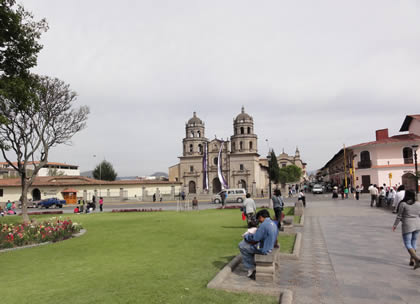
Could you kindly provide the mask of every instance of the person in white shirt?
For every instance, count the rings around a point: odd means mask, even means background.
[[[397,192],[395,196],[393,207],[394,207],[393,213],[398,213],[398,209],[400,202],[404,199],[405,193],[405,187],[404,185],[400,185],[397,190]]]
[[[373,207],[375,201],[375,205],[378,205],[378,190],[376,184],[374,185],[370,185],[370,187],[368,189],[371,195],[371,205],[369,206]]]
[[[254,200],[252,199],[250,194],[248,192],[246,195],[246,198],[243,203],[243,211],[245,214],[247,218],[247,220],[248,226],[249,226],[251,222],[256,222],[255,213],[256,215],[256,205]]]

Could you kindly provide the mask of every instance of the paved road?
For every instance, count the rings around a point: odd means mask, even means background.
[[[339,199],[334,201],[328,196],[320,196],[314,197],[308,196],[305,214],[305,225],[301,230],[303,234],[303,241],[300,260],[281,260],[278,266],[275,282],[278,287],[290,289],[294,292],[294,304],[336,303],[341,304],[420,304],[420,269],[415,271],[408,265],[409,257],[403,246],[400,227],[394,233],[390,230],[396,216],[386,210],[370,207],[368,197],[364,196],[361,201]],[[225,283],[244,286],[260,286],[255,282],[251,281],[245,277],[245,271],[241,265]]]

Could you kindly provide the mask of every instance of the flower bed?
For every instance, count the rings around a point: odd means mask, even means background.
[[[224,207],[219,207],[216,209],[239,209],[243,208],[243,205],[227,205],[223,208]],[[258,207],[258,209],[267,209],[270,207],[266,206],[260,206],[262,207]]]
[[[36,215],[53,214],[63,214],[63,213],[62,209],[61,211],[40,211],[32,212],[28,212],[28,215]],[[22,215],[22,213],[19,213],[19,215]]]
[[[70,238],[74,234],[79,232],[83,228],[79,223],[74,223],[69,219],[54,218],[38,223],[5,224],[0,225],[0,249],[17,247],[47,242],[56,242]]]
[[[161,212],[163,208],[155,209],[149,208],[151,209],[113,209],[112,211],[113,213],[122,212]]]

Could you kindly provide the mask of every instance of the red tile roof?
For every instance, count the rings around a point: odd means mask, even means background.
[[[73,165],[64,163],[54,162],[47,162],[47,165],[65,166],[69,166],[78,167],[77,165]],[[27,163],[30,165],[34,164],[38,164],[41,162],[37,161],[31,161]],[[0,162],[0,165],[6,165],[9,163],[7,162]],[[17,162],[11,162],[15,165],[17,165]]]
[[[420,136],[413,134],[404,134],[402,135],[398,135],[377,141],[373,141],[359,144],[348,147],[350,150],[350,148],[354,148],[366,146],[382,144],[395,143],[400,142],[419,141],[420,141]]]

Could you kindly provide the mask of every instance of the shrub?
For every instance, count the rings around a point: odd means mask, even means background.
[[[33,223],[9,224],[2,224],[0,227],[0,249],[17,247],[27,245],[48,242],[55,242],[70,238],[74,234],[79,232],[83,228],[79,223],[74,223],[69,219],[64,219],[60,218],[55,218],[39,223],[31,222]]]
[[[160,209],[155,209],[149,208],[151,209],[113,209],[112,211],[113,213],[122,212],[160,212],[162,211],[161,207]]]

